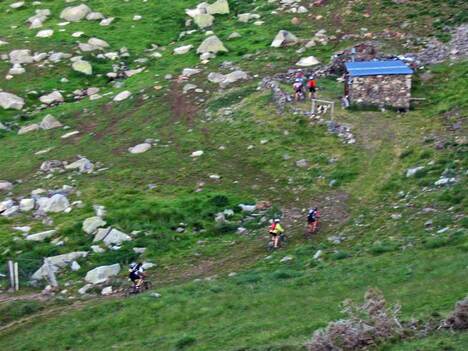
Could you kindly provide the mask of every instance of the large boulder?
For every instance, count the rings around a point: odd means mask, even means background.
[[[42,232],[38,233],[32,234],[26,236],[25,239],[29,241],[43,241],[48,238],[52,237],[56,232],[56,230],[51,230]]]
[[[30,125],[29,125],[21,127],[19,131],[18,130],[18,135],[21,135],[36,131],[40,129],[40,126],[37,124],[32,124]]]
[[[98,284],[102,283],[106,281],[110,278],[119,274],[120,270],[121,269],[120,264],[116,263],[118,264],[97,267],[87,272],[86,276],[85,277],[85,281],[92,284]]]
[[[13,94],[5,92],[0,92],[0,106],[4,109],[12,109],[21,110],[25,104],[24,99]]]
[[[13,186],[13,184],[11,182],[3,180],[0,180],[0,191],[8,191],[12,190]]]
[[[19,50],[14,50],[9,53],[9,59],[11,64],[29,64],[34,62],[33,56],[31,55],[31,51],[28,49],[17,49]]]
[[[93,163],[86,158],[83,157],[76,161],[72,163],[65,166],[66,171],[67,170],[77,170],[81,173],[90,173],[94,170],[94,166]]]
[[[132,239],[129,235],[128,235],[116,229],[109,227],[110,228],[98,229],[98,230],[93,241],[94,242],[96,242],[103,241],[105,245],[109,247],[113,245],[119,245],[123,243],[121,242],[133,240]]]
[[[65,211],[70,205],[69,201],[68,201],[67,197],[61,194],[56,194],[49,198],[41,198],[38,200],[39,208],[40,210],[45,212],[47,213],[49,212],[56,213]]]
[[[59,91],[54,91],[48,94],[43,95],[38,99],[43,103],[49,105],[56,103],[59,103],[64,102],[64,99],[62,95]]]
[[[84,18],[90,13],[92,12],[90,8],[86,5],[84,4],[80,4],[80,5],[72,7],[68,7],[63,10],[60,15],[60,19],[61,18],[67,21],[73,22],[77,22]]]
[[[46,130],[57,128],[59,128],[63,126],[55,117],[49,114],[42,119],[42,120],[39,126],[40,126],[41,129]]]
[[[292,45],[297,44],[299,41],[297,37],[293,34],[285,30],[280,30],[276,36],[271,44],[271,47],[279,48],[280,47]]]
[[[92,75],[93,70],[92,69],[92,65],[87,61],[83,60],[79,60],[72,63],[72,69],[77,72],[82,73],[86,75]]]
[[[225,47],[222,42],[216,35],[212,35],[204,40],[201,44],[197,49],[197,53],[201,54],[205,53],[209,53],[226,52],[228,51]]]
[[[78,260],[76,259],[82,258],[87,256],[88,252],[84,251],[76,251],[78,252],[73,252],[65,254],[49,257],[47,259],[50,264],[51,268],[55,273],[59,271],[59,269],[64,267],[68,265],[72,262]],[[48,268],[44,263],[31,277],[32,280],[39,280],[47,277]]]
[[[102,227],[106,225],[106,221],[101,218],[102,217],[97,216],[93,216],[84,220],[82,226],[83,231],[88,234],[92,234],[98,230],[98,228]]]

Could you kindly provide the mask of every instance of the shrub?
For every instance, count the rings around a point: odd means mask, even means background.
[[[348,315],[348,319],[331,322],[326,328],[318,330],[314,333],[311,341],[305,345],[308,351],[325,351],[338,350],[342,351],[361,350],[400,336],[403,330],[398,317],[400,307],[396,306],[389,308],[382,293],[379,290],[369,289],[365,295],[363,305],[355,305],[352,301],[348,300],[343,303],[343,312]]]

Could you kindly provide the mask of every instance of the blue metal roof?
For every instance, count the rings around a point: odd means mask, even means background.
[[[365,76],[376,75],[400,75],[413,74],[413,70],[408,67],[403,61],[399,60],[387,60],[383,61],[371,61],[349,62],[345,63],[346,68],[351,77]]]

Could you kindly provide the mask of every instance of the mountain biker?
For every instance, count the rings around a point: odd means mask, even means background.
[[[134,286],[134,288],[139,288],[143,282],[143,281],[145,275],[144,270],[142,266],[142,263],[131,263],[129,267],[129,278],[132,282]]]
[[[313,233],[317,230],[317,226],[319,221],[320,215],[320,213],[317,207],[313,208],[311,208],[308,213],[307,219],[308,225],[308,229],[309,233]]]
[[[280,237],[284,230],[280,223],[280,219],[275,219],[269,229],[269,232],[272,238],[274,248],[278,248]]]
[[[293,84],[293,87],[295,96],[295,100],[296,102],[300,100],[298,99],[302,99],[304,92],[304,83],[302,78],[296,78]]]
[[[312,76],[310,76],[307,81],[307,88],[309,93],[309,97],[310,99],[314,99],[316,97],[316,93],[317,85],[315,78]]]

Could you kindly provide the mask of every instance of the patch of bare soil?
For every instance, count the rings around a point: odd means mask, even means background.
[[[185,123],[189,126],[193,126],[194,119],[198,112],[197,105],[191,100],[187,94],[183,94],[181,83],[175,81],[171,86],[168,94],[168,98],[171,109],[172,122],[180,121]]]

